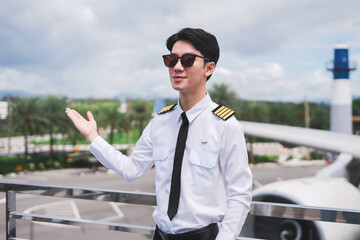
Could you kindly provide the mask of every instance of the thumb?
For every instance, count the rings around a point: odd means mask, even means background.
[[[89,121],[95,121],[95,120],[91,112],[89,110],[87,113],[87,118],[88,116]]]

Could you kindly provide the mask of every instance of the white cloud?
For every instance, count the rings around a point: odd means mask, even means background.
[[[48,83],[48,81],[44,78],[35,74],[23,72],[8,68],[0,68],[0,89],[23,90],[27,91],[34,94],[42,94],[51,93]]]
[[[24,81],[19,77],[16,86],[22,90],[57,93],[74,97],[97,96],[113,96],[118,93],[127,93],[147,97],[153,95],[159,95],[165,97],[176,96],[169,83],[167,73],[160,56],[167,51],[164,44],[167,37],[182,28],[187,26],[203,28],[216,35],[220,44],[221,54],[218,68],[208,84],[223,82],[232,84],[241,97],[245,98],[269,100],[293,100],[301,98],[307,92],[316,92],[319,98],[327,96],[320,86],[327,77],[332,78],[323,70],[325,61],[330,60],[333,45],[342,40],[350,46],[350,59],[360,62],[360,33],[357,29],[360,23],[360,17],[357,12],[360,6],[360,2],[350,0],[338,1],[334,0],[258,1],[195,1],[185,0],[180,2],[112,0],[98,1],[21,1],[3,1],[0,11],[0,66],[4,75],[4,69],[24,75]],[[360,74],[356,70],[351,76],[354,88],[359,86]],[[30,88],[25,79],[30,79],[38,88]],[[0,87],[5,89],[10,85],[0,81]],[[355,89],[354,94],[359,92]]]
[[[216,72],[222,75],[224,75],[228,76],[232,75],[232,71],[230,69],[222,68],[218,68],[217,67]]]
[[[281,64],[274,62],[268,62],[259,66],[251,65],[251,64],[237,71],[225,71],[222,69],[218,71],[216,76],[217,80],[211,79],[208,87],[211,88],[214,83],[220,83],[224,82],[230,85],[231,89],[237,93],[242,99],[261,100],[284,101],[303,101],[305,97],[311,100],[325,100],[331,98],[331,87],[332,79],[331,74],[323,70],[317,70],[303,76],[301,75],[295,75],[284,70],[284,68]]]

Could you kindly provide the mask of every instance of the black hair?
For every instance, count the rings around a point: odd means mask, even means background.
[[[185,28],[169,37],[166,42],[167,49],[171,52],[174,44],[179,40],[186,41],[190,43],[199,51],[200,51],[203,56],[207,58],[216,65],[219,58],[220,51],[218,43],[216,37],[210,33],[207,32],[202,29]],[[211,75],[207,77],[207,81],[211,76]]]

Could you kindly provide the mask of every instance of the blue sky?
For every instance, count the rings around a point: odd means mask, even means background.
[[[93,1],[2,0],[0,11],[0,90],[8,89],[21,90],[36,94],[56,94],[73,98],[92,97],[112,97],[116,95],[144,97],[177,97],[177,92],[171,89],[167,69],[163,66],[161,55],[168,52],[165,46],[166,38],[184,27],[200,27],[216,35],[222,52],[215,73],[207,84],[210,89],[214,83],[225,83],[243,99],[278,101],[301,101],[306,97],[311,101],[330,98],[331,92],[332,74],[325,69],[326,63],[333,59],[333,46],[341,41],[350,47],[350,61],[356,61],[360,66],[360,1],[352,0],[310,0],[204,1],[191,1],[187,0],[172,2],[139,0],[135,1],[113,0]],[[351,73],[352,94],[360,97],[360,70]]]

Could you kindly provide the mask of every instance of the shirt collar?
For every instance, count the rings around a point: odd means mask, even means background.
[[[208,93],[207,93],[205,97],[191,108],[187,112],[186,110],[186,115],[188,119],[189,123],[190,123],[205,109],[212,103],[211,99]],[[179,100],[178,99],[178,103],[176,107],[176,110],[178,114],[178,118],[181,119],[181,114],[183,111],[181,108]]]

